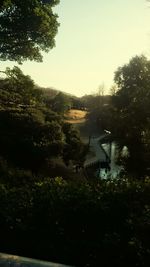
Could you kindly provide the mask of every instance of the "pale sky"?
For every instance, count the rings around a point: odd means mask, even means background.
[[[29,61],[20,66],[24,73],[30,75],[37,85],[45,87],[51,87],[79,96],[96,92],[100,84],[105,84],[107,94],[113,82],[114,73],[118,67],[126,63],[134,56],[143,54],[150,58],[150,10],[146,0],[60,0],[60,4],[55,9],[59,16],[60,27],[56,39],[56,47],[47,54],[44,54],[43,63],[31,62]],[[18,63],[11,62],[0,62],[0,68],[3,69],[8,66],[12,67]]]

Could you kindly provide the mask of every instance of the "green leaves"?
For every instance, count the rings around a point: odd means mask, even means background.
[[[34,105],[34,106],[38,103],[39,103],[41,97],[41,93],[40,89],[39,91],[35,89],[34,81],[32,80],[30,76],[26,75],[24,75],[22,71],[17,67],[16,66],[12,69],[8,68],[7,67],[5,73],[7,76],[7,78],[2,80],[1,81],[0,95],[2,96],[0,100],[0,103],[1,107],[18,107],[21,105]]]
[[[0,5],[0,60],[14,60],[20,63],[25,60],[30,59],[28,60],[42,61],[42,56],[40,51],[44,51],[47,52],[55,46],[55,38],[59,24],[57,21],[57,15],[53,13],[52,7],[60,2],[58,1],[51,1],[29,0],[25,1],[21,0],[4,0]]]

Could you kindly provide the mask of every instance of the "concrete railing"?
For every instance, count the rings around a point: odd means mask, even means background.
[[[31,259],[18,256],[11,255],[0,253],[0,267],[68,267],[65,265],[49,262],[38,260]]]

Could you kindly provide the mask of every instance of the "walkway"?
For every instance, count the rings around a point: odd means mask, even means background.
[[[99,137],[91,137],[90,140],[89,149],[89,153],[85,162],[84,165],[85,168],[98,162],[107,162],[108,160],[108,156],[107,154],[101,145],[100,142],[103,138],[107,136],[107,134],[104,134]]]

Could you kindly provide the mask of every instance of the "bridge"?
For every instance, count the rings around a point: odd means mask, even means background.
[[[93,170],[92,172],[97,170],[98,174],[96,176],[103,178],[107,176],[105,173],[102,176],[101,174],[101,170],[104,170],[104,172],[108,170],[110,171],[110,165],[111,161],[110,157],[105,150],[101,144],[101,142],[107,135],[108,137],[108,133],[105,133],[99,137],[91,136],[89,139],[89,149],[90,153],[86,160],[84,164],[84,168],[86,171],[87,176],[91,176],[91,172],[89,172],[89,169]],[[92,153],[92,157],[91,155]]]
[[[111,159],[110,158],[104,149],[101,144],[101,140],[107,136],[107,134],[105,134],[99,137],[97,137],[91,136],[89,139],[89,151],[92,152],[93,156],[87,157],[86,162],[85,160],[84,167],[86,168],[96,164],[98,163],[102,164],[101,163],[105,164],[103,163],[110,163]]]

